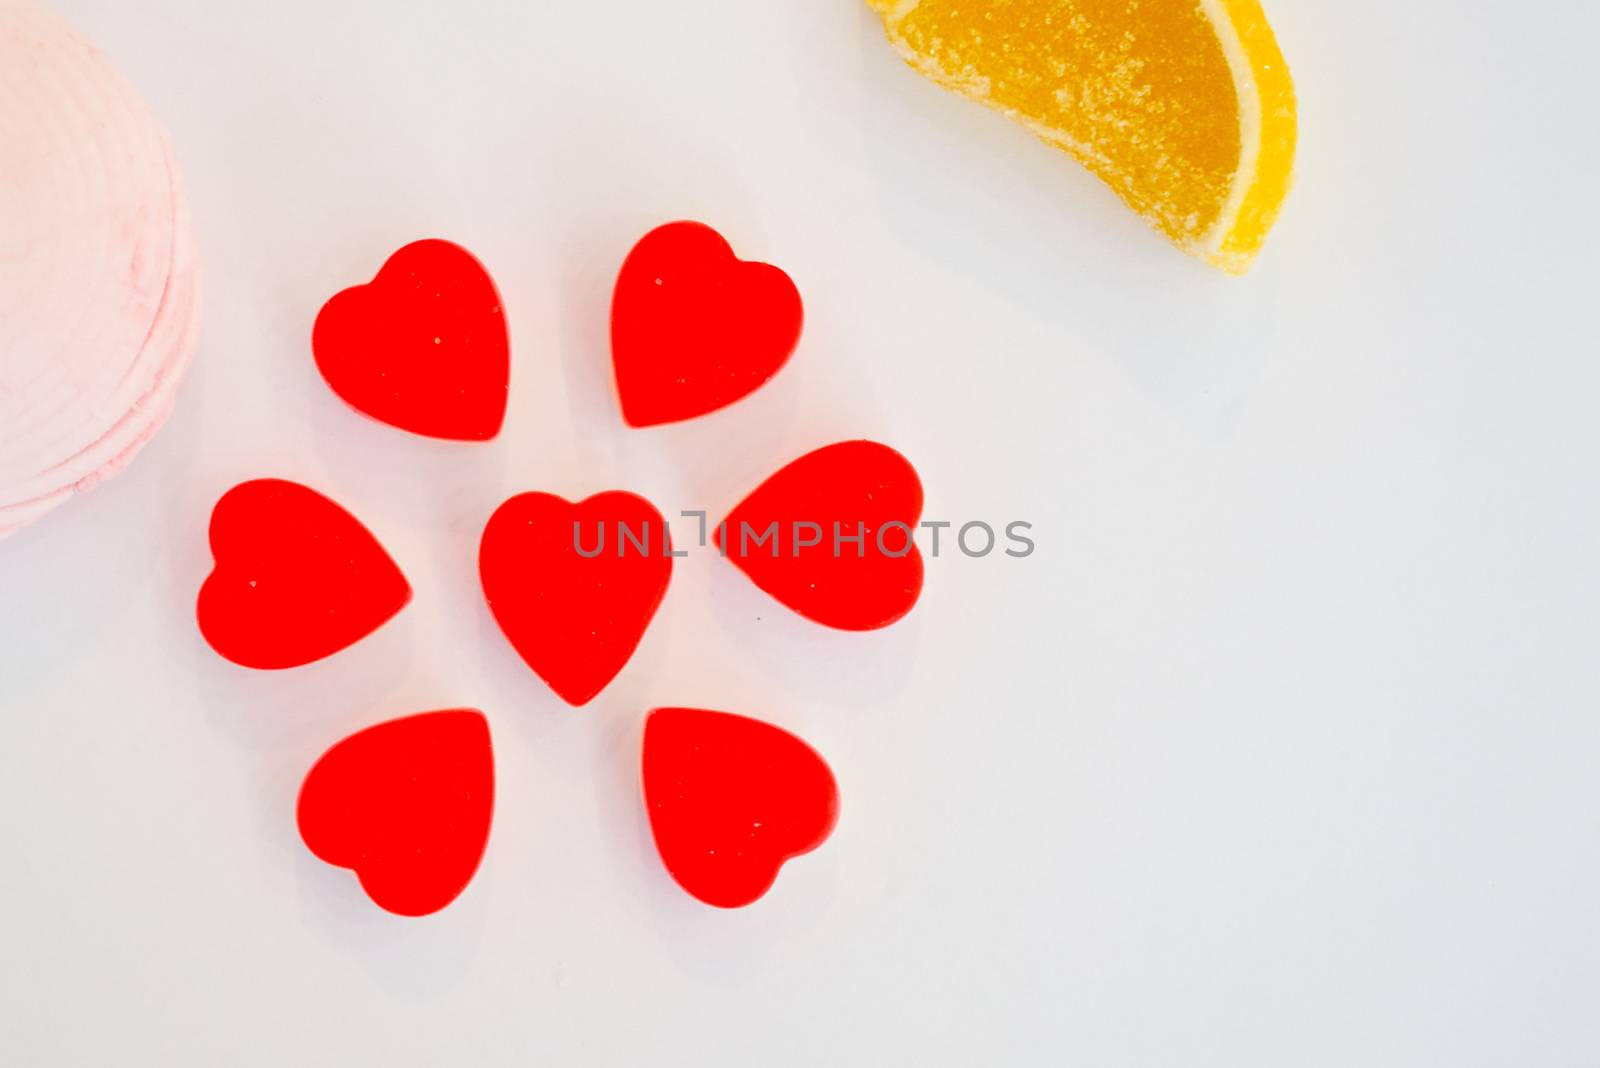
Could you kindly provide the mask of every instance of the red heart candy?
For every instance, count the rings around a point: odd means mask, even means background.
[[[611,329],[615,376],[624,419],[632,426],[641,427],[684,420],[719,409],[747,395],[772,378],[793,353],[801,333],[803,315],[800,295],[790,278],[776,266],[737,259],[727,241],[705,224],[684,221],[666,224],[645,235],[630,252],[619,273],[613,297]]]
[[[837,819],[838,797],[834,777],[824,760],[801,739],[775,726],[742,716],[690,708],[665,708],[652,711],[645,725],[642,761],[644,798],[657,848],[668,871],[687,892],[705,903],[724,908],[742,907],[758,899],[772,886],[784,861],[817,848],[829,835]]]
[[[463,709],[418,714],[382,723],[353,734],[328,750],[308,772],[298,799],[297,820],[302,838],[313,854],[331,865],[353,869],[368,896],[385,911],[419,917],[443,909],[464,890],[479,866],[486,847],[493,809],[494,773],[491,740],[486,718],[477,710]]]
[[[429,239],[407,244],[388,259],[371,283],[342,290],[324,305],[313,328],[312,347],[318,368],[332,389],[352,407],[387,424],[425,436],[481,442],[497,436],[506,411],[509,375],[509,341],[500,297],[487,271],[466,249],[445,240]]]
[[[412,592],[404,576],[376,539],[350,514],[333,501],[298,483],[264,478],[235,486],[216,503],[210,523],[210,543],[216,566],[201,587],[196,610],[199,628],[206,641],[224,658],[249,668],[276,669],[298,666],[326,657],[365,637],[398,612],[409,600]]]
[[[616,676],[634,652],[665,594],[672,569],[666,522],[649,502],[628,492],[610,491],[574,503],[547,493],[524,493],[505,502],[487,523],[480,545],[480,574],[486,599],[497,622],[524,661],[565,701],[576,706],[589,702]]]
[[[714,539],[719,548],[761,588],[801,615],[820,623],[845,630],[871,630],[889,625],[908,613],[919,597],[923,581],[923,560],[912,536],[920,517],[924,494],[912,464],[892,448],[869,441],[848,441],[821,448],[788,464],[752,492],[718,528]]]

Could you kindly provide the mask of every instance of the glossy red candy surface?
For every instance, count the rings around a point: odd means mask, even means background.
[[[788,607],[814,621],[845,630],[868,630],[887,626],[904,616],[916,603],[923,585],[923,559],[912,537],[922,514],[923,495],[920,481],[910,462],[891,448],[871,441],[847,441],[824,447],[795,460],[765,481],[732,511],[715,533],[716,545],[759,586]]]
[[[362,639],[397,613],[411,598],[409,582],[375,538],[348,512],[328,498],[296,482],[264,478],[237,485],[216,502],[210,524],[210,543],[216,566],[200,589],[195,615],[203,637],[221,656],[245,667],[282,670],[324,658]]]
[[[392,255],[371,282],[340,291],[323,306],[313,328],[312,346],[317,366],[332,389],[354,408],[385,423],[423,436],[480,442],[497,436],[505,416],[509,382],[509,343],[502,301],[488,272],[466,249],[445,240],[429,239],[408,244]]]
[[[665,521],[649,502],[631,493],[610,490],[575,503],[549,493],[525,493],[507,500],[488,521],[480,543],[480,578],[491,612],[520,656],[562,699],[575,706],[585,704],[599,693],[625,665],[640,642],[667,589],[672,566]]]
[[[767,893],[786,860],[817,848],[830,834],[838,814],[838,793],[832,772],[820,756],[797,736],[762,721],[727,713],[687,708],[661,708],[650,713],[645,726],[642,759],[643,793],[655,842],[667,870],[688,893],[708,904],[729,909],[748,905]]]
[[[611,331],[614,372],[624,420],[637,428],[684,420],[715,411],[751,393],[774,376],[793,353],[801,333],[803,314],[800,294],[787,274],[770,264],[740,260],[717,231],[697,222],[672,222],[649,232],[629,253],[619,273],[613,297]]]
[[[368,896],[385,911],[417,917],[445,908],[465,889],[479,866],[487,844],[493,809],[495,768],[487,719],[476,710],[463,709],[422,713],[382,723],[353,734],[328,750],[306,775],[298,800],[297,821],[302,838],[311,852],[329,864],[353,870]]]

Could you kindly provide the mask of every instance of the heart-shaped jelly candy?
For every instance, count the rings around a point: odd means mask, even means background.
[[[654,838],[665,867],[686,891],[707,904],[727,908],[742,907],[760,898],[773,884],[783,863],[820,846],[837,822],[838,792],[830,768],[810,746],[789,732],[750,717],[683,707],[653,710],[645,725],[642,760],[643,793]]]
[[[919,478],[909,462],[892,448],[870,441],[847,441],[818,449],[790,463],[759,486],[718,527],[714,540],[721,550],[761,588],[806,618],[844,630],[868,630],[888,626],[909,612],[921,593],[924,563],[913,536],[921,514],[923,495]]]
[[[339,291],[322,307],[313,329],[312,346],[318,368],[332,389],[352,407],[387,424],[425,436],[468,441],[492,440],[500,430],[506,410],[509,378],[509,342],[501,299],[487,271],[466,249],[445,240],[431,239],[410,243],[393,254],[370,283]]]
[[[610,490],[577,503],[546,493],[525,493],[507,500],[488,521],[480,544],[480,576],[489,607],[504,633],[530,668],[570,705],[584,705],[601,691],[630,659],[662,600],[670,578],[672,560],[666,522],[649,502],[631,493]]]
[[[461,709],[417,714],[382,723],[355,733],[329,749],[308,772],[299,796],[297,820],[301,836],[312,853],[329,864],[354,870],[368,896],[385,911],[417,917],[443,909],[463,891],[477,870],[487,844],[493,810],[494,772],[490,734],[486,718],[477,710]]]
[[[637,428],[683,420],[715,411],[747,395],[772,378],[793,353],[801,333],[803,315],[800,294],[787,274],[770,264],[739,260],[719,233],[704,224],[684,221],[667,224],[646,234],[629,253],[619,273],[613,297],[611,331],[615,377],[624,419]]]
[[[412,592],[404,576],[376,539],[350,514],[333,501],[296,482],[266,478],[236,485],[217,502],[210,522],[210,543],[216,566],[200,589],[196,612],[200,633],[220,655],[244,667],[278,669],[302,665],[335,653],[366,636],[398,612],[409,600]]]

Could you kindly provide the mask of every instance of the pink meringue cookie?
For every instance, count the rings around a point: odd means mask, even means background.
[[[27,0],[0,0],[0,325],[0,538],[124,467],[164,422],[198,339],[200,283],[185,196],[163,132],[110,64],[66,23]]]

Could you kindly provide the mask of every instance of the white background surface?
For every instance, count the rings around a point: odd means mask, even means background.
[[[1255,274],[1230,281],[1176,254],[1071,162],[901,67],[861,3],[218,2],[61,0],[60,7],[116,58],[169,126],[190,183],[208,280],[207,336],[174,420],[130,472],[0,546],[0,1060],[8,1064],[913,1064],[1575,1066],[1600,1063],[1600,624],[1593,58],[1600,20],[1591,4],[1273,0],[1268,7],[1302,94],[1299,185]],[[902,625],[874,635],[835,634],[790,615],[709,554],[681,561],[664,608],[624,675],[586,711],[567,710],[519,662],[490,620],[475,583],[480,524],[510,492],[636,489],[662,507],[722,510],[793,455],[844,436],[875,436],[907,452],[925,476],[930,519],[1034,522],[1036,557],[931,561],[924,602]],[[409,711],[466,703],[488,712],[497,741],[500,803],[485,867],[455,906],[423,922],[388,917],[298,843],[292,801],[308,764],[350,729]],[[487,448],[427,443],[360,419],[319,382],[306,343],[316,308],[409,239],[461,240],[487,262],[507,298],[516,361],[508,432]],[[626,431],[609,395],[606,317],[614,268],[645,229],[673,217],[699,217],[794,275],[808,303],[807,335],[788,370],[745,404],[678,429]],[[752,909],[718,913],[682,895],[654,859],[635,784],[642,713],[670,702],[751,712],[798,730],[831,759],[844,795],[837,834]],[[318,666],[276,675],[232,669],[203,646],[191,621],[211,503],[235,481],[270,474],[323,488],[372,525],[414,581],[415,602],[380,634]]]

